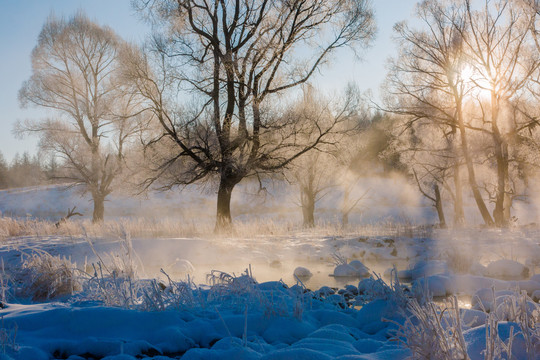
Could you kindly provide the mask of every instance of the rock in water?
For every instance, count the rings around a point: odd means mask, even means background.
[[[348,264],[339,264],[334,270],[333,275],[336,277],[354,277],[359,276],[358,273],[357,269]]]
[[[350,266],[357,270],[357,275],[362,277],[366,277],[369,276],[369,270],[361,261],[357,260],[354,260],[349,263]]]
[[[524,279],[528,278],[529,274],[529,269],[524,265],[516,261],[511,260],[507,259],[502,259],[489,263],[486,269],[486,276],[494,278],[507,279]]]
[[[312,276],[313,275],[310,271],[310,270],[304,267],[297,267],[294,271],[294,275],[300,278],[307,278]]]

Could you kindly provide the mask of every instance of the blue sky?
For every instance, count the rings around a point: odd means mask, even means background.
[[[135,42],[142,42],[149,32],[148,26],[140,20],[130,5],[130,0],[0,0],[0,151],[9,162],[16,153],[27,151],[34,155],[37,151],[38,137],[27,137],[21,140],[13,137],[12,130],[16,120],[48,116],[47,112],[41,109],[20,109],[17,94],[23,82],[31,76],[30,54],[36,43],[38,35],[45,20],[51,12],[58,16],[70,16],[80,9],[84,10],[89,17],[102,25],[109,25],[124,39]],[[374,46],[366,51],[361,62],[355,60],[351,52],[344,50],[336,55],[330,67],[325,67],[314,81],[316,85],[326,88],[331,91],[343,88],[350,81],[356,82],[361,90],[371,89],[377,98],[378,89],[386,73],[385,66],[387,58],[395,54],[395,45],[392,39],[392,27],[397,22],[411,17],[416,0],[372,0],[375,8],[377,25],[379,29]]]

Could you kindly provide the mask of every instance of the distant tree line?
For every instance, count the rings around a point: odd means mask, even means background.
[[[27,151],[22,154],[17,153],[10,162],[6,161],[2,153],[0,153],[0,189],[5,189],[26,187],[50,184],[56,182],[55,178],[59,172],[61,167],[54,158],[41,159],[38,155],[31,156]]]

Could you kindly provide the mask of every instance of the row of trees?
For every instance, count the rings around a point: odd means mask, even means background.
[[[0,153],[0,189],[6,189],[10,188],[34,186],[41,185],[49,183],[49,179],[57,172],[57,163],[53,160],[47,160],[45,161],[36,156],[31,156],[26,152],[21,155],[17,153],[9,163],[5,159],[2,153]]]
[[[59,176],[64,170],[63,165],[58,162],[54,157],[44,157],[37,155],[31,156],[27,151],[22,154],[16,153],[12,160],[8,162],[0,151],[0,189],[6,189],[46,185],[57,183]]]
[[[230,202],[233,189],[241,180],[251,177],[261,178],[281,172],[302,156],[315,151],[326,152],[345,134],[357,128],[351,119],[358,115],[358,104],[354,92],[347,92],[341,101],[329,102],[319,111],[301,113],[302,119],[298,118],[292,98],[298,97],[298,90],[342,47],[352,47],[358,51],[370,44],[374,33],[373,14],[368,0],[294,0],[290,1],[252,0],[248,1],[200,0],[140,0],[135,7],[155,26],[153,40],[141,47],[123,42],[110,28],[99,26],[80,13],[68,20],[51,17],[46,21],[32,55],[33,74],[19,91],[22,105],[35,105],[56,110],[57,117],[19,123],[18,133],[39,133],[42,147],[62,159],[67,171],[62,174],[63,179],[83,186],[91,193],[94,203],[93,221],[103,220],[105,198],[113,191],[115,183],[135,178],[145,188],[156,187],[162,189],[206,181],[215,184],[217,192],[216,229],[228,228],[231,223]]]
[[[379,108],[392,115],[393,130],[388,132],[387,120],[372,123],[352,86],[341,95],[330,99],[308,87],[309,81],[340,48],[349,47],[358,52],[372,43],[375,28],[369,0],[212,1],[204,0],[138,0],[134,6],[154,26],[153,38],[142,46],[126,43],[108,27],[100,27],[80,13],[68,20],[51,17],[46,21],[32,55],[33,74],[20,90],[21,103],[54,109],[57,117],[19,123],[17,132],[40,134],[41,148],[62,159],[63,170],[58,177],[83,186],[92,196],[94,203],[93,221],[103,220],[105,199],[119,183],[135,182],[141,190],[153,188],[163,189],[207,181],[217,192],[216,230],[231,226],[230,200],[234,187],[244,179],[283,176],[299,185],[305,225],[312,225],[315,202],[336,182],[330,182],[329,172],[351,180],[342,185],[344,223],[355,199],[348,199],[363,154],[385,152],[385,165],[404,168],[425,196],[434,202],[441,224],[445,226],[443,199],[452,199],[455,224],[464,223],[464,200],[466,183],[486,225],[506,226],[510,222],[512,202],[527,195],[528,185],[538,165],[538,101],[540,73],[539,6],[533,0],[443,0],[425,0],[418,3],[417,14],[423,25],[417,29],[402,23],[396,25],[400,54],[391,64],[385,87],[385,105]],[[491,214],[487,200],[494,204]],[[393,146],[384,148],[390,138]]]
[[[442,202],[445,194],[452,200],[454,211],[454,224],[464,223],[463,199],[466,182],[480,213],[486,225],[507,226],[512,219],[511,210],[513,201],[528,196],[529,184],[540,164],[538,156],[540,140],[538,117],[539,82],[540,78],[539,7],[535,0],[498,0],[479,2],[468,0],[439,1],[425,0],[418,5],[417,14],[422,23],[421,28],[412,28],[405,23],[395,25],[399,39],[400,55],[392,62],[386,85],[386,110],[398,115],[394,145],[391,153],[399,152],[423,194],[434,202],[442,225],[446,224]],[[494,204],[493,212],[488,211],[486,200]]]

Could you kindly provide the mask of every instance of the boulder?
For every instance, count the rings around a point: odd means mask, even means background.
[[[486,276],[494,278],[505,279],[527,279],[529,276],[529,269],[524,265],[516,261],[507,259],[502,259],[500,260],[494,261],[488,264],[486,270]]]

